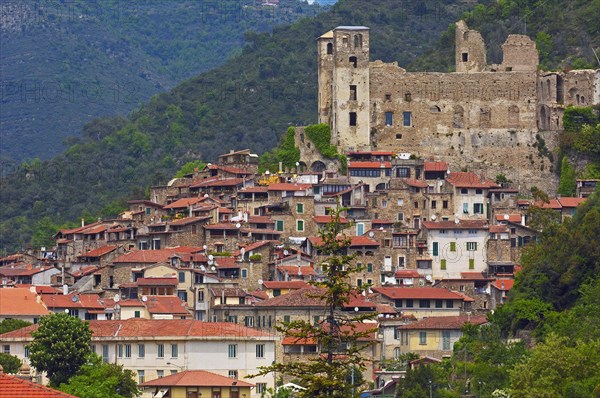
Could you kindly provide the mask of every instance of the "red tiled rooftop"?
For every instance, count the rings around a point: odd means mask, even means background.
[[[200,247],[193,247],[181,246],[174,248],[168,248],[157,250],[136,250],[119,256],[112,261],[115,263],[150,263],[150,264],[162,262],[168,262],[170,258],[178,254],[199,252],[204,249]]]
[[[303,281],[264,281],[263,284],[267,289],[300,289],[309,287],[310,285]]]
[[[561,197],[556,199],[558,200],[558,201],[562,207],[569,207],[573,208],[586,201],[586,198],[566,197]]]
[[[244,178],[218,178],[216,179],[208,179],[200,181],[190,185],[190,188],[198,188],[219,187],[231,187],[244,184],[245,180]]]
[[[428,186],[428,184],[423,181],[418,180],[414,179],[407,178],[403,178],[402,181],[406,183],[409,186],[419,188],[427,188]]]
[[[507,291],[511,290],[514,284],[514,279],[498,279],[492,282],[492,284],[499,290]]]
[[[368,246],[380,246],[379,243],[365,236],[348,236],[343,239],[349,239],[351,247]],[[309,241],[315,246],[319,246],[323,244],[323,241],[321,237],[308,237]],[[344,238],[339,238],[342,239]]]
[[[94,249],[93,249],[80,255],[79,257],[99,257],[109,253],[117,249],[117,246],[107,245]]]
[[[181,372],[143,383],[139,386],[146,387],[229,387],[233,386],[240,387],[254,387],[254,385],[244,381],[220,375],[202,370],[186,370]]]
[[[164,209],[169,209],[186,208],[195,204],[199,203],[202,199],[197,197],[192,197],[190,198],[183,198],[176,201],[165,206],[164,205]]]
[[[42,300],[48,308],[69,308],[92,309],[103,309],[106,307],[101,303],[99,295],[95,294],[82,294],[78,295],[72,294],[65,295],[61,294],[42,294]]]
[[[313,220],[318,224],[326,224],[332,222],[333,218],[334,217],[327,215],[323,215],[325,216],[313,216]],[[347,218],[340,217],[340,223],[345,224],[349,223],[348,222]]]
[[[305,184],[283,183],[273,183],[275,184],[270,184],[268,187],[268,191],[303,191],[308,189],[312,187],[312,185],[310,184]]]
[[[147,296],[147,300],[144,304],[150,314],[171,314],[179,316],[184,315],[189,315],[187,308],[187,304],[178,297],[174,296]]]
[[[197,222],[204,221],[210,219],[210,217],[185,217],[187,218],[178,219],[170,222],[171,227],[172,226],[182,226],[195,223]]]
[[[504,233],[508,232],[508,226],[504,225],[491,225],[489,228],[489,232],[492,233]]]
[[[304,266],[288,265],[283,266],[277,266],[277,270],[282,273],[291,276],[310,276],[317,275],[315,271],[312,267],[308,266]]]
[[[145,338],[164,337],[182,337],[215,339],[213,338],[232,339],[237,339],[245,337],[257,338],[262,337],[275,337],[264,331],[228,322],[206,322],[188,319],[184,320],[177,319],[173,320],[166,320],[133,318],[125,320],[112,320],[88,321],[94,338],[137,337]],[[20,338],[31,338],[31,333],[38,328],[37,324],[0,335],[1,339]]]
[[[501,222],[505,221],[515,223],[519,223],[523,220],[521,214],[496,214],[496,221]]]
[[[37,317],[49,314],[48,309],[41,303],[37,303],[37,295],[28,288],[0,288],[0,313],[5,317],[31,315]]]
[[[448,176],[447,181],[452,185],[459,188],[497,188],[498,186],[496,183],[482,176],[478,176],[478,175],[472,172],[453,172]]]
[[[396,271],[395,276],[397,278],[420,278],[421,276],[417,270],[409,269],[411,270],[406,269],[408,270],[400,270]]]
[[[24,380],[18,377],[0,372],[0,398],[77,398],[75,396],[43,386],[39,384]]]
[[[427,172],[446,172],[448,169],[448,163],[441,161],[435,161],[431,162],[424,162],[424,171]]]

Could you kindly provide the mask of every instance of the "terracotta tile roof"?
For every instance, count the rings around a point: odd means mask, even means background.
[[[278,241],[264,240],[262,241],[258,241],[251,244],[243,247],[245,252],[248,253],[254,250],[270,244],[273,243],[279,243]]]
[[[248,294],[259,299],[264,300],[268,299],[269,297],[266,292],[258,290],[250,292]]]
[[[459,330],[466,324],[480,325],[488,322],[486,316],[471,316],[462,315],[458,316],[448,316],[428,317],[414,323],[400,326],[397,329],[410,330],[421,330],[425,329],[434,330]]]
[[[138,338],[172,337],[207,338],[237,339],[245,337],[275,337],[264,331],[227,322],[206,322],[189,319],[164,320],[133,318],[125,320],[111,320],[89,321],[89,325],[93,335],[93,339],[102,339],[119,337],[124,338]],[[0,335],[1,339],[12,338],[31,338],[31,333],[38,328],[37,324]]]
[[[396,271],[395,276],[397,278],[420,278],[421,276],[417,270],[408,269],[406,270],[400,270]]]
[[[377,304],[376,307],[376,312],[379,314],[397,314],[399,311],[395,309],[395,308],[388,304]]]
[[[455,291],[451,291],[454,293],[462,297],[464,302],[473,302],[476,301],[472,298],[461,292]]]
[[[498,188],[499,186],[494,182],[482,176],[478,176],[478,175],[472,172],[451,172],[447,179],[448,183],[456,187],[461,188]]]
[[[464,297],[452,291],[446,289],[429,287],[373,287],[372,290],[377,293],[379,293],[391,299],[447,299],[464,300]]]
[[[391,162],[387,161],[382,162],[376,161],[353,161],[348,163],[348,168],[352,169],[355,168],[372,169],[391,168]]]
[[[541,208],[558,210],[562,209],[562,207],[560,203],[557,199],[550,199],[549,202],[545,202],[539,201],[534,202],[534,206]]]
[[[506,214],[496,214],[496,221],[501,222],[506,221],[514,223],[519,223],[523,220],[521,214],[508,214],[508,218],[505,218]]]
[[[305,337],[303,338],[301,337],[285,336],[282,341],[282,345],[316,345],[318,341],[314,338],[310,337]]]
[[[91,235],[103,232],[107,230],[109,228],[105,225],[100,225],[86,230],[84,231],[84,235]]]
[[[448,163],[441,161],[434,161],[430,162],[424,162],[424,171],[427,172],[446,172],[448,169]]]
[[[147,300],[144,304],[150,314],[171,314],[179,316],[184,315],[189,315],[189,311],[187,309],[187,303],[183,301],[178,297],[174,296],[147,296]]]
[[[329,223],[333,221],[333,217],[328,215],[324,215],[326,216],[313,216],[313,220],[318,224],[325,224]],[[340,217],[340,223],[345,224],[349,223],[348,222],[347,218]]]
[[[264,193],[268,192],[268,187],[264,186],[255,186],[253,187],[246,187],[239,190],[238,189],[238,193]]]
[[[241,288],[215,287],[210,287],[211,294],[215,297],[222,297],[223,295],[226,297],[245,297],[249,295]]]
[[[177,286],[178,282],[177,278],[173,277],[172,278],[168,277],[150,277],[146,278],[138,278],[135,283],[139,286]]]
[[[29,284],[15,284],[14,287],[17,288],[25,288],[29,290],[32,286],[34,288],[37,294],[55,294],[60,293],[63,291],[61,289],[50,286],[44,285],[36,285],[36,286]],[[1,314],[3,312],[1,311],[0,311]]]
[[[427,188],[428,186],[428,184],[423,181],[418,180],[414,179],[406,178],[400,179],[409,186],[419,188]]]
[[[99,257],[109,253],[117,249],[117,246],[107,245],[94,249],[93,249],[80,255],[79,257]]]
[[[248,175],[252,174],[252,173],[244,169],[236,167],[228,166],[211,165],[210,167],[209,165],[209,169],[214,169],[221,170],[227,173],[234,174]]]
[[[258,307],[324,307],[325,303],[324,299],[320,297],[325,294],[325,290],[320,288],[310,287],[307,288],[299,289],[283,295],[275,297],[269,299],[255,304]]]
[[[276,221],[272,220],[270,216],[249,216],[248,219],[248,223],[259,224],[274,224],[275,222]]]
[[[37,295],[26,288],[0,288],[0,312],[4,317],[30,315],[36,316],[46,315],[50,313],[43,303],[37,303]]]
[[[303,266],[299,267],[295,265],[287,265],[283,266],[277,266],[277,270],[282,273],[286,274],[290,276],[310,276],[317,275],[315,271],[312,267],[308,266]]]
[[[215,256],[214,259],[215,264],[219,269],[238,268],[240,267],[240,263],[238,263],[236,258],[232,257],[221,257]]]
[[[569,207],[573,208],[586,201],[586,198],[566,197],[561,197],[556,199],[558,200],[558,201],[562,207]]]
[[[379,243],[365,236],[349,236],[345,238],[350,239],[350,247],[369,246],[380,246]],[[309,241],[315,246],[323,245],[323,241],[321,237],[308,237]]]
[[[275,184],[270,184],[268,187],[268,191],[303,191],[308,189],[312,187],[312,185],[310,184],[305,184],[283,183],[273,183]]]
[[[493,286],[497,288],[498,290],[507,291],[511,290],[514,284],[514,279],[498,279],[492,282]]]
[[[100,224],[99,222],[95,222],[95,223],[90,224],[80,227],[78,227],[70,229],[59,230],[59,233],[62,233],[62,235],[72,234],[81,233]]]
[[[0,267],[0,275],[8,277],[23,276],[30,276],[53,269],[53,266],[48,266],[34,267],[30,264],[22,266],[8,266]]]
[[[488,229],[489,227],[486,220],[459,220],[459,224],[452,221],[422,221],[422,225],[427,229],[431,230],[446,229]]]
[[[100,300],[99,294],[82,294],[78,295],[72,294],[65,295],[61,294],[45,294],[41,296],[42,300],[47,307],[51,309],[61,308],[86,309],[104,309],[105,305]]]
[[[461,272],[460,274],[462,279],[475,280],[487,280],[489,279],[482,274],[484,273],[478,272]]]
[[[210,217],[185,217],[187,218],[178,219],[170,222],[169,224],[172,226],[181,226],[191,224],[198,222],[203,221],[210,219]]]
[[[310,287],[306,282],[302,281],[264,281],[263,284],[267,289],[301,289],[305,288]]]
[[[254,385],[244,381],[201,370],[186,370],[181,372],[143,383],[139,386],[146,387],[229,387],[233,386],[242,387],[254,387]]]
[[[75,396],[58,391],[17,377],[0,372],[0,398],[77,398]]]
[[[164,209],[169,209],[186,208],[193,205],[198,203],[201,202],[201,198],[193,197],[189,197],[191,198],[183,198],[164,206]]]
[[[509,231],[508,226],[504,225],[491,225],[489,228],[489,232],[492,233],[504,233]]]

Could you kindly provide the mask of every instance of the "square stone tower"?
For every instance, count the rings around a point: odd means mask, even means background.
[[[332,135],[332,143],[342,150],[368,148],[370,144],[370,127],[369,106],[370,102],[369,83],[369,28],[362,26],[340,26],[318,38],[319,69],[318,73],[319,85],[319,122],[330,124]]]

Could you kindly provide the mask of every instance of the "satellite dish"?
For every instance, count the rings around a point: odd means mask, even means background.
[[[236,225],[236,228],[240,228],[241,226],[241,224],[240,223],[236,223],[235,227]]]
[[[289,253],[288,250],[284,250],[283,254],[286,256],[288,256]]]
[[[509,220],[510,218],[511,217],[507,214],[504,214],[503,218],[505,219],[503,220]]]
[[[358,312],[359,311],[359,307],[355,307],[354,310],[356,312]]]
[[[74,295],[71,299],[71,301],[75,303],[79,301],[79,300],[78,296],[76,296]]]
[[[261,285],[263,284],[263,280],[262,279],[258,279],[257,282],[260,286]]]
[[[213,265],[211,268],[212,271],[215,271],[216,269],[215,265],[214,267]]]
[[[454,224],[459,224],[460,222],[460,221],[457,217],[454,222],[456,223]]]
[[[214,258],[215,257],[211,254],[209,254],[208,257],[208,259],[212,261]]]
[[[147,302],[148,299],[147,296],[143,295],[145,296],[141,296],[143,297],[141,298],[143,302]]]
[[[207,249],[207,245],[203,245],[203,249],[206,250]]]
[[[428,282],[431,282],[432,280],[432,276],[430,275],[426,275],[425,278]]]
[[[118,303],[120,300],[120,296],[119,294],[115,294],[114,298],[113,298],[115,303]]]
[[[369,232],[369,237],[373,237],[374,236],[374,232],[370,231],[372,232]]]
[[[204,194],[204,198],[208,198],[210,196],[208,194]]]
[[[431,216],[431,220],[435,221],[437,217],[435,214]]]

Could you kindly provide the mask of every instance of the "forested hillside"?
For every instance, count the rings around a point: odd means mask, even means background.
[[[99,116],[124,115],[157,93],[166,91],[184,80],[222,64],[241,48],[245,31],[267,32],[277,25],[292,22],[302,17],[314,15],[324,9],[316,5],[312,6],[298,0],[281,0],[279,7],[263,6],[261,0],[221,0],[217,1],[181,0],[144,1],[80,0],[63,2],[50,0],[2,1],[0,12],[2,95],[0,157],[18,160],[37,158],[48,159],[64,150],[63,140],[71,135],[80,135],[84,124]]]
[[[501,63],[502,53],[501,47],[508,34],[526,34],[535,40],[540,56],[540,66],[545,70],[554,70],[562,68],[599,68],[600,64],[593,52],[592,47],[600,55],[600,0],[590,0],[563,1],[559,0],[497,0],[486,6],[478,5],[471,12],[465,13],[464,18],[470,28],[481,32],[487,47],[488,63]],[[454,70],[454,26],[449,26],[436,47],[409,65],[408,70],[432,70],[445,72]]]
[[[328,12],[304,19],[292,25],[276,27],[272,34],[248,33],[243,51],[222,66],[186,81],[170,91],[154,97],[126,118],[100,118],[86,125],[79,140],[72,140],[72,146],[64,153],[49,161],[31,161],[21,165],[4,164],[0,213],[0,248],[11,250],[27,246],[33,235],[43,238],[49,235],[54,224],[76,219],[83,214],[108,216],[115,213],[121,199],[133,196],[140,198],[148,185],[167,181],[183,163],[195,159],[210,161],[223,151],[247,147],[259,153],[272,148],[289,125],[306,125],[316,121],[316,37],[339,25],[366,25],[371,27],[372,59],[396,60],[403,66],[435,45],[441,32],[474,3],[470,1],[454,0],[417,2],[392,0],[379,0],[376,7],[362,0],[346,0],[338,3]],[[41,243],[36,237],[33,244]]]

